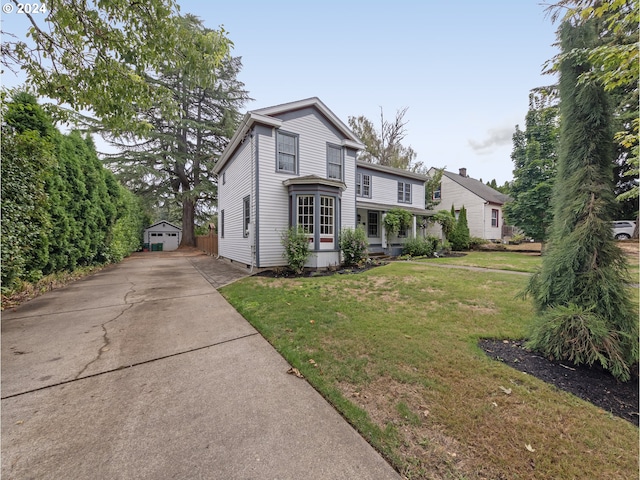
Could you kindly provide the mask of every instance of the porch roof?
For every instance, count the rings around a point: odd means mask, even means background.
[[[407,205],[393,205],[376,203],[361,201],[356,201],[356,206],[358,209],[371,210],[386,212],[394,208],[400,208],[408,211],[412,214],[418,216],[431,216],[435,214],[435,211],[414,207]]]

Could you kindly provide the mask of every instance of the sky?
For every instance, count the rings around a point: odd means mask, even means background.
[[[510,158],[515,125],[524,126],[530,89],[556,82],[553,76],[542,74],[543,64],[559,52],[554,45],[556,25],[551,22],[540,0],[460,0],[456,1],[414,0],[379,1],[342,0],[304,1],[262,0],[228,1],[178,0],[181,12],[199,16],[208,28],[224,28],[233,44],[232,55],[242,57],[243,67],[238,77],[253,100],[244,107],[246,111],[318,96],[346,125],[350,116],[364,115],[379,128],[381,110],[387,120],[392,120],[398,110],[408,107],[405,117],[407,134],[402,144],[413,148],[419,161],[428,167],[443,168],[455,172],[464,167],[469,176],[486,182],[494,179],[500,184],[512,179],[513,164]],[[22,19],[15,12],[2,17],[2,29],[17,32]],[[19,82],[5,71],[2,80],[7,87]]]

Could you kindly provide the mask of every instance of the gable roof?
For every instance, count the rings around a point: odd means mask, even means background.
[[[418,180],[424,183],[429,180],[429,176],[397,168],[375,164],[357,159],[356,166],[372,170],[381,172],[388,173]]]
[[[500,205],[502,205],[512,198],[509,196],[501,193],[478,180],[465,176],[446,171],[443,171],[443,175],[455,182],[459,184],[466,189],[488,202]]]
[[[227,146],[222,153],[214,169],[214,173],[218,174],[229,160],[235,151],[242,142],[249,131],[255,124],[260,124],[278,128],[282,125],[283,121],[276,117],[282,114],[310,107],[314,108],[318,111],[345,137],[341,145],[359,150],[365,147],[357,136],[317,97],[311,97],[311,98],[259,109],[247,112],[238,128]]]
[[[173,227],[179,230],[183,230],[178,226],[172,223],[165,220],[161,220],[151,225],[144,230],[147,230],[160,225],[165,224],[169,226]]]

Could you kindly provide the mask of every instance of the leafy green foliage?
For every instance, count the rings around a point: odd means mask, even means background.
[[[454,229],[456,224],[456,220],[454,215],[452,215],[449,211],[445,210],[440,210],[433,215],[432,220],[440,225],[445,239],[449,239]]]
[[[412,215],[407,210],[399,208],[392,208],[385,215],[383,221],[384,226],[387,238],[387,241],[399,233],[400,229],[406,229],[410,227],[412,223]]]
[[[466,209],[463,204],[459,213],[458,219],[456,222],[455,226],[448,239],[451,244],[451,248],[456,251],[464,250],[469,248],[470,236],[467,219]]]
[[[552,200],[554,213],[549,246],[540,271],[531,278],[526,294],[530,294],[538,311],[543,314],[550,309],[574,305],[583,312],[588,312],[602,322],[610,334],[606,338],[618,343],[617,349],[628,366],[638,361],[638,318],[625,287],[626,265],[623,254],[612,238],[610,222],[615,206],[612,184],[612,165],[610,161],[613,150],[611,108],[603,88],[592,81],[579,81],[581,73],[592,68],[586,60],[568,56],[562,62],[560,71],[561,123],[558,171]],[[586,48],[596,40],[596,28],[590,23],[577,27],[564,23],[560,30],[563,51]],[[539,331],[532,334],[537,338],[551,338],[545,331]],[[549,328],[549,322],[540,324],[541,329]],[[619,360],[608,358],[614,364]]]
[[[201,45],[199,39],[185,37],[178,21],[178,6],[174,0],[148,0],[140,3],[122,0],[78,2],[53,0],[46,2],[47,15],[31,15],[26,18],[32,23],[28,32],[16,32],[19,37],[24,33],[30,38],[28,43],[7,41],[3,42],[4,63],[11,68],[16,64],[25,71],[28,77],[27,83],[35,87],[40,95],[54,99],[76,112],[89,109],[109,130],[142,133],[149,130],[150,125],[136,118],[136,113],[141,109],[153,108],[167,119],[179,119],[180,100],[162,85],[148,81],[147,74],[171,66],[177,67],[196,58],[200,63],[202,77],[209,75],[228,52],[230,43],[223,30],[208,34],[215,39],[216,49],[201,56]]]
[[[563,61],[580,61],[586,58],[592,67],[579,72],[578,82],[598,82],[607,92],[611,93],[615,103],[614,137],[617,143],[616,173],[617,179],[616,194],[625,218],[632,214],[636,215],[636,238],[640,221],[638,210],[638,198],[639,192],[637,180],[640,156],[638,106],[639,90],[640,58],[638,54],[640,15],[638,0],[559,0],[549,7],[554,21],[559,18],[579,26],[589,23],[598,30],[598,40],[569,50],[565,50],[548,62],[552,71],[558,71]]]
[[[340,248],[342,252],[343,261],[346,266],[355,266],[359,264],[368,257],[368,245],[366,233],[361,225],[355,228],[346,228],[341,231],[339,241]]]
[[[289,266],[296,274],[300,274],[304,271],[304,267],[310,255],[309,244],[309,238],[303,228],[298,226],[299,227],[291,227],[281,235],[281,243],[284,248],[283,257],[286,258]]]
[[[144,196],[157,206],[162,205],[163,212],[181,210],[176,216],[182,221],[182,244],[195,246],[195,220],[200,213],[201,221],[211,217],[209,206],[217,203],[217,186],[213,169],[217,160],[233,134],[240,119],[239,110],[249,98],[243,83],[236,78],[242,66],[240,59],[227,56],[217,59],[226,44],[218,32],[205,28],[200,20],[192,16],[176,18],[176,26],[181,39],[179,49],[184,58],[178,65],[168,64],[157,72],[149,81],[167,91],[178,103],[178,117],[170,121],[154,106],[136,110],[136,119],[150,126],[150,131],[142,138],[130,135],[111,136],[112,143],[124,153],[109,157],[109,164],[126,186]]]
[[[24,281],[36,281],[44,275],[65,270],[72,271],[79,267],[119,260],[138,248],[143,227],[146,222],[138,201],[116,181],[112,173],[102,167],[90,138],[84,138],[77,132],[61,136],[32,95],[17,93],[6,105],[6,115],[3,111],[2,136],[2,248],[1,278],[3,291],[10,290]]]
[[[403,245],[402,254],[412,256],[410,257],[432,256],[437,249],[440,241],[438,238],[431,236],[425,237],[418,237],[407,240]]]
[[[518,227],[527,235],[539,241],[545,241],[552,218],[551,199],[553,184],[557,169],[556,164],[559,128],[558,123],[558,108],[555,96],[543,88],[530,93],[530,104],[526,119],[525,131],[520,130],[517,125],[513,138],[514,147],[511,156],[514,163],[514,178],[510,191],[511,201],[505,204],[504,213],[509,223]]]

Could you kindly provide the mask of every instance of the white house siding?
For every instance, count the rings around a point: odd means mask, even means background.
[[[288,189],[282,184],[286,179],[302,176],[315,175],[321,178],[327,178],[327,144],[341,145],[343,137],[328,121],[312,107],[276,116],[284,121],[281,127],[282,131],[298,134],[299,170],[298,175],[276,172],[276,129],[263,127],[256,129],[257,133],[260,163],[258,177],[259,201],[259,239],[258,254],[260,267],[286,265],[288,261],[282,256],[281,235],[289,227],[289,200]],[[341,210],[342,227],[355,225],[355,187],[350,187],[342,193]],[[344,155],[343,181],[348,185],[355,186],[355,156],[352,152]],[[310,259],[309,266],[322,267],[339,262],[338,253],[321,252],[323,253]],[[333,249],[337,251],[337,245],[333,245]]]
[[[234,160],[228,163],[220,175],[218,183],[219,195],[218,213],[224,211],[224,235],[222,235],[222,226],[219,219],[219,256],[248,265],[252,265],[252,254],[250,242],[250,238],[244,236],[243,213],[243,200],[247,195],[251,195],[251,204],[255,203],[252,192],[252,164],[251,160],[252,150],[251,139],[248,135],[245,141],[238,149],[234,156]],[[252,222],[255,218],[254,211],[252,207]]]
[[[356,172],[370,175],[371,179],[371,198],[362,197],[362,200],[367,202],[385,204],[400,207],[409,207],[424,208],[425,204],[425,190],[424,183],[416,179],[406,178],[389,173],[371,170],[359,166]],[[398,202],[398,181],[411,184],[411,203]]]
[[[494,204],[488,203],[484,205],[484,236],[480,237],[490,240],[502,240],[502,229],[503,221],[502,210],[502,206]],[[493,209],[498,210],[498,226],[493,228],[492,224],[491,217]],[[470,234],[473,236],[481,236],[479,235]]]
[[[284,231],[288,228],[289,220],[288,204],[289,200],[287,190],[282,182],[293,175],[276,172],[276,129],[264,126],[257,126],[255,130],[257,141],[259,163],[258,168],[258,206],[259,210],[258,225],[257,266],[287,266],[287,260],[282,256],[283,248],[281,244],[281,237]]]
[[[441,178],[441,184],[442,200],[433,210],[445,210],[450,211],[452,204],[457,211],[464,205],[467,211],[467,219],[470,235],[484,238],[484,227],[485,201],[480,197],[459,185],[459,184],[445,176]]]

